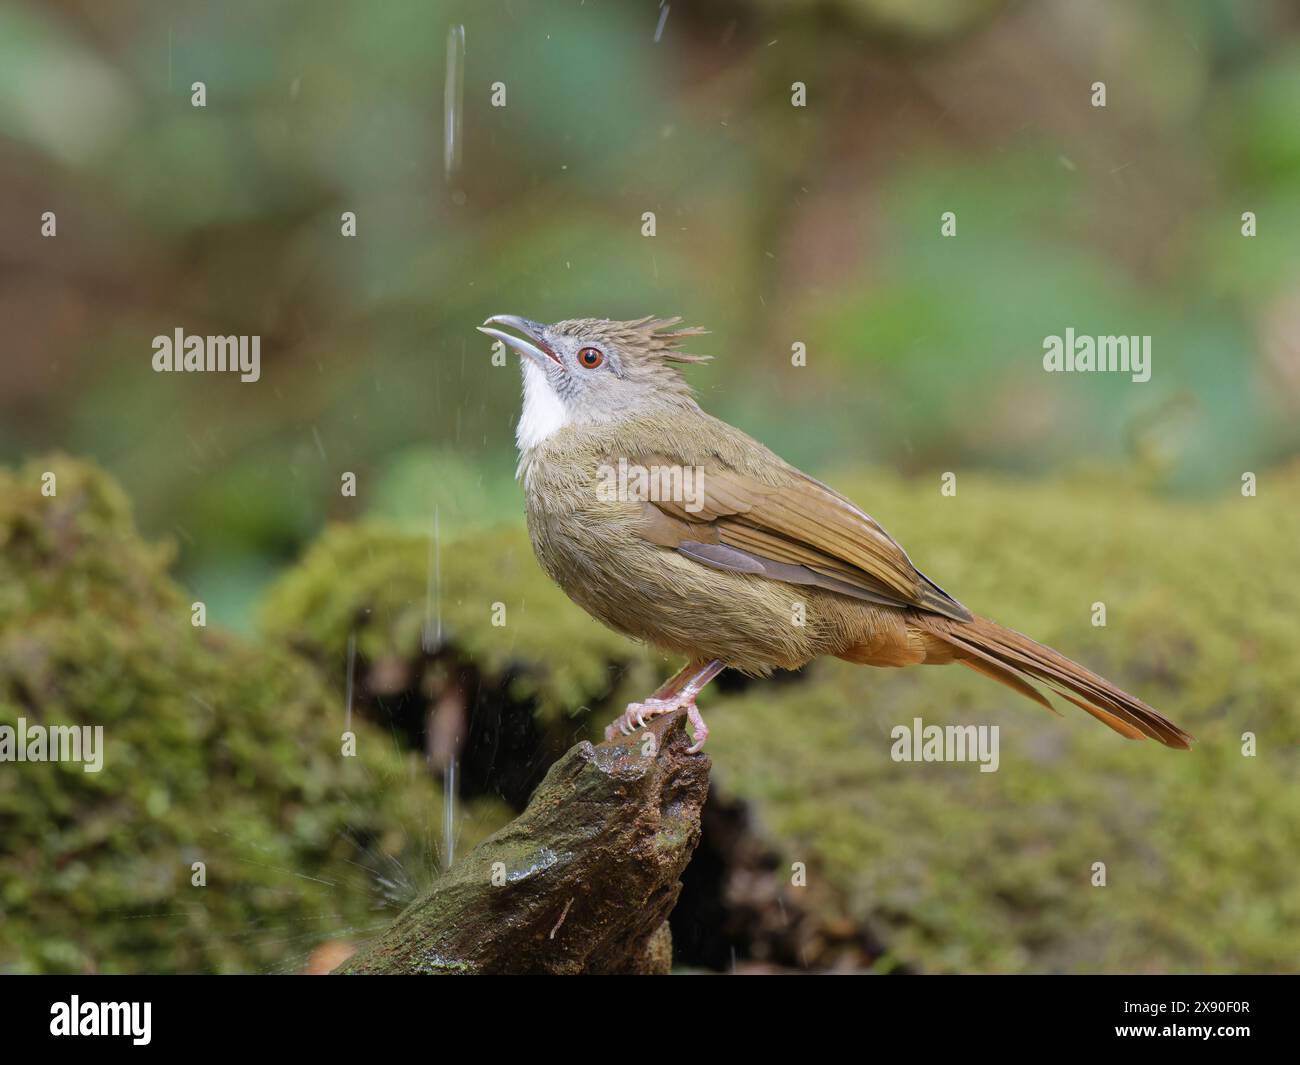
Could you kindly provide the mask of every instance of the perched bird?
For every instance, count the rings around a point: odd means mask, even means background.
[[[698,751],[708,734],[695,697],[726,666],[754,676],[799,667],[823,654],[875,666],[961,663],[1050,708],[1051,704],[1029,681],[1039,682],[1130,739],[1153,738],[1169,747],[1187,749],[1192,738],[1150,706],[1050,648],[973,613],[915,568],[905,552],[870,515],[829,487],[798,470],[740,430],[703,412],[676,364],[704,361],[677,349],[680,342],[704,330],[676,327],[680,319],[570,320],[548,325],[500,314],[479,328],[521,355],[525,393],[517,437],[530,536],[538,561],[573,601],[614,630],[688,659],[688,664],[644,701],[630,704],[605,734],[628,733],[655,715],[686,708]]]

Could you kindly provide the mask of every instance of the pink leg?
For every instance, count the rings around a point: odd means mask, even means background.
[[[684,707],[688,713],[688,719],[694,730],[694,742],[688,753],[696,753],[701,749],[708,735],[708,729],[695,703],[696,696],[725,666],[720,660],[694,660],[659,687],[646,701],[630,703],[624,713],[606,728],[605,736],[608,741],[619,733],[627,735],[644,726],[647,720]]]

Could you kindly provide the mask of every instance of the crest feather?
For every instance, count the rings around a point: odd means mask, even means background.
[[[697,364],[709,361],[713,356],[694,354],[679,350],[678,346],[684,339],[707,334],[708,330],[697,327],[674,328],[683,320],[678,316],[666,317],[647,316],[636,320],[624,321],[605,319],[578,319],[557,323],[554,328],[563,335],[576,336],[590,335],[603,337],[622,348],[629,357],[642,360],[656,359],[664,363]]]
[[[713,356],[694,354],[678,350],[677,345],[685,338],[709,334],[709,330],[699,327],[687,327],[671,329],[682,321],[680,316],[659,318],[648,316],[638,320],[621,324],[642,334],[643,342],[652,354],[656,354],[666,361],[686,364],[708,362]]]

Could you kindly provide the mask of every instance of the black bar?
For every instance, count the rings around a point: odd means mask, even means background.
[[[198,1049],[207,1054],[270,1050],[338,1053],[404,1047],[488,1055],[514,1052],[521,1042],[544,1054],[596,1037],[595,1046],[613,1047],[620,1041],[600,1031],[672,1027],[686,1047],[703,1038],[787,1039],[812,1051],[832,1035],[867,1053],[889,1045],[927,1051],[948,1048],[979,1053],[1012,1049],[1067,1051],[1128,1045],[1156,1051],[1202,1045],[1214,1052],[1294,1048],[1297,983],[1294,977],[1171,976],[1133,977],[864,977],[827,988],[804,977],[759,981],[679,979],[631,986],[625,982],[504,981],[265,977],[100,977],[0,977],[0,1012],[5,1050],[65,1050],[94,1055],[112,1044],[131,1053]],[[74,995],[84,1016],[87,1004],[124,1003],[150,1004],[148,1044],[136,1045],[131,1036],[52,1035],[55,1010],[66,1016]]]

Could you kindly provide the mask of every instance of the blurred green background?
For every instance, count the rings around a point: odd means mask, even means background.
[[[915,838],[940,839],[952,805],[991,812],[964,833],[972,849],[918,858],[903,837],[860,838],[873,801],[849,766],[830,813],[783,794],[781,765],[807,755],[777,730],[717,732],[720,796],[752,814],[713,813],[702,863],[755,864],[735,824],[753,815],[769,869],[816,846],[835,888],[809,910],[837,915],[775,945],[758,933],[773,900],[721,902],[719,886],[687,885],[699,933],[686,961],[723,968],[727,955],[829,965],[828,958],[929,970],[1281,969],[1294,956],[1296,831],[1292,643],[1269,625],[1300,607],[1295,567],[1300,393],[1300,11],[1284,1],[1180,0],[1139,4],[959,0],[420,2],[0,2],[0,467],[61,451],[108,471],[66,466],[72,496],[57,522],[31,490],[46,458],[14,475],[0,523],[11,588],[0,594],[0,711],[48,702],[71,720],[164,719],[185,735],[197,726],[182,691],[235,715],[204,734],[206,764],[177,767],[139,802],[146,836],[78,829],[58,860],[38,857],[47,818],[76,820],[71,794],[55,786],[42,802],[0,789],[0,814],[27,821],[0,899],[27,922],[0,969],[295,968],[294,948],[364,926],[365,888],[319,929],[213,949],[217,915],[186,918],[187,935],[132,940],[88,888],[89,845],[119,864],[113,911],[143,907],[133,849],[188,862],[191,835],[167,810],[233,769],[219,732],[340,714],[350,635],[365,617],[394,623],[361,629],[357,695],[392,747],[369,765],[366,796],[319,806],[343,778],[324,767],[298,789],[293,746],[269,749],[230,785],[263,796],[281,822],[247,821],[285,869],[338,860],[337,830],[366,850],[436,849],[434,706],[450,691],[515,723],[513,754],[466,755],[466,841],[501,823],[566,743],[666,666],[592,627],[564,643],[583,621],[542,581],[519,535],[523,498],[513,479],[519,371],[494,365],[476,325],[494,312],[542,319],[675,315],[713,331],[693,347],[717,359],[690,372],[705,405],[810,471],[848,486],[954,595],[1133,681],[1217,752],[1190,773],[1168,752],[1114,752],[1103,729],[1079,742],[1116,786],[1067,857],[1055,804],[1091,803],[1096,777],[1068,770],[1031,706],[1015,742],[1035,768],[981,798],[959,768],[878,814]],[[1003,706],[981,680],[832,670],[815,675],[830,751],[854,751],[877,738],[840,735],[837,708],[910,719],[912,705]],[[1171,910],[1064,915],[1062,888],[1117,833]],[[1043,373],[1042,339],[1069,327],[1082,334],[1151,334],[1152,379]],[[261,381],[151,371],[152,337],[174,332],[261,335]],[[248,642],[189,647],[188,600],[204,599],[213,629],[275,642],[318,666],[282,719]],[[249,893],[227,921],[306,922],[322,901],[240,881]],[[1126,823],[1129,789],[1159,779],[1155,792],[1194,807],[1147,839]],[[133,616],[154,642],[106,649],[75,632],[80,608]],[[1239,733],[1270,724],[1274,762],[1242,787]],[[454,654],[427,646],[435,540]],[[1087,625],[1088,603],[1127,595],[1128,621],[1110,644]],[[535,628],[483,629],[478,604],[514,594]],[[65,692],[45,664],[107,662],[123,672]],[[92,561],[143,556],[133,525],[175,554],[142,576]],[[1001,801],[1037,807],[1024,839],[1002,837]],[[1244,840],[1213,820],[1231,788],[1241,826],[1277,817]],[[1273,495],[1260,511],[1234,509],[1245,470]],[[969,864],[1007,849],[1024,868],[976,877]],[[968,510],[940,504],[941,472],[960,476]],[[1211,872],[1229,878],[1204,900],[1178,894]],[[311,751],[327,767],[338,722],[330,716]],[[220,677],[250,677],[235,713]],[[1201,942],[1205,921],[1229,912],[1245,916]],[[416,808],[406,833],[392,832],[393,804]],[[448,109],[460,130],[458,163],[447,160]],[[185,653],[155,678],[155,656],[183,643]],[[151,907],[178,889],[155,869]],[[339,494],[342,472],[358,474],[357,498]],[[41,237],[44,211],[57,214],[57,238]],[[807,107],[791,106],[791,83],[806,84]],[[843,816],[845,835],[811,831]],[[751,688],[752,714],[776,712]]]
[[[517,513],[511,429],[519,398],[515,365],[494,368],[476,324],[493,312],[540,318],[677,314],[714,331],[699,347],[719,358],[694,374],[707,406],[813,470],[869,461],[913,473],[986,467],[1040,475],[1093,460],[1138,465],[1160,489],[1214,494],[1300,445],[1300,19],[1289,3],[1007,4],[968,1],[672,4],[663,23],[657,3],[10,3],[0,4],[0,458],[59,448],[98,459],[128,487],[146,532],[178,538],[183,573],[223,621],[246,627],[258,588],[330,518],[373,512],[426,523],[436,503],[446,528]],[[151,337],[174,331],[261,334],[264,376],[258,384],[150,372]],[[1043,374],[1042,338],[1072,325],[1079,333],[1152,335],[1152,381]],[[447,33],[464,26],[462,164],[448,181],[443,163]],[[339,498],[340,471],[360,475],[358,500]],[[39,235],[44,210],[58,213],[57,239]],[[957,213],[957,237],[939,237],[941,212]],[[341,212],[357,213],[358,236],[340,236]],[[791,107],[792,82],[807,84],[808,107]],[[191,107],[192,82],[207,84],[207,108]],[[1258,237],[1240,236],[1245,210],[1258,215]],[[807,344],[808,366],[789,365],[793,342]],[[1091,107],[1091,84],[1106,82],[1107,107]],[[641,236],[642,212],[656,212],[657,236]],[[492,83],[505,83],[506,107],[490,106]]]

